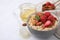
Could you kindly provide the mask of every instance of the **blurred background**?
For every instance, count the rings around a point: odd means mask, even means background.
[[[31,3],[36,4],[41,3],[42,4],[47,1],[49,1],[53,3],[57,1],[58,0],[0,0],[0,40],[22,40],[19,36],[19,30],[18,23],[18,19],[16,19],[16,17],[12,14],[16,12],[14,11],[23,3]],[[29,39],[32,40],[34,39]],[[52,37],[52,39],[53,39],[53,38]]]

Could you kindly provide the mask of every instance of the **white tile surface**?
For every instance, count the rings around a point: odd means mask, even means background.
[[[18,34],[19,34],[19,31],[18,30],[19,30],[19,27],[18,27],[18,20],[14,17],[13,13],[14,13],[14,11],[16,8],[18,8],[19,5],[23,3],[33,3],[33,4],[36,4],[40,2],[43,3],[42,1],[47,1],[47,0],[0,0],[0,40],[23,40],[22,38],[20,38]],[[47,40],[57,40],[55,37],[53,37]],[[29,40],[35,40],[35,38],[34,37],[31,37]],[[51,0],[52,2],[55,2],[55,0]],[[48,0],[49,2],[50,0]],[[37,39],[36,39],[37,40]]]

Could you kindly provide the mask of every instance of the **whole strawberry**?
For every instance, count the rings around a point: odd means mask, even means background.
[[[50,15],[48,18],[48,20],[53,21],[51,22],[55,21],[56,18],[54,16]]]
[[[50,12],[45,12],[44,16],[45,14],[48,18],[51,14]]]
[[[44,14],[43,16],[39,17],[41,18],[41,22],[44,23],[46,22],[47,18]]]
[[[49,2],[47,2],[46,5],[47,6],[51,5],[51,3]]]

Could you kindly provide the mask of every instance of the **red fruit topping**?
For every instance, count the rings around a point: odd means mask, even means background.
[[[49,19],[48,21],[46,21],[43,27],[48,27],[52,25],[52,23]]]
[[[48,6],[52,4],[49,2],[46,3],[47,7]]]
[[[45,14],[48,18],[51,14],[50,12],[45,12]]]
[[[48,17],[48,20],[55,21],[56,18],[55,17],[51,15],[51,16]]]
[[[42,18],[41,19],[42,23],[45,23],[47,19],[48,18],[44,15],[40,17]]]

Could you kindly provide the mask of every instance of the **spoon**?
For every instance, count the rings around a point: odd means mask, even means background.
[[[60,0],[58,0],[58,1],[54,3],[56,7],[59,5],[60,5]]]

